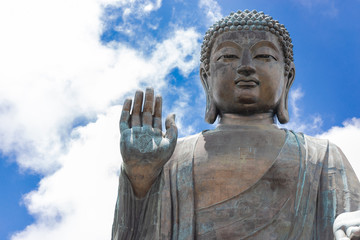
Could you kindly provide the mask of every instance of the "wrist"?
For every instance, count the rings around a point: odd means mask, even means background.
[[[124,171],[128,178],[131,184],[134,193],[136,197],[141,198],[145,197],[147,193],[160,174],[162,169],[163,168],[157,169],[155,169],[148,166],[135,166],[133,167],[123,163],[123,167]]]

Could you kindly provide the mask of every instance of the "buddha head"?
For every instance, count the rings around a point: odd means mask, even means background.
[[[232,114],[249,115],[260,113],[270,113],[277,117],[280,123],[285,123],[289,121],[287,101],[289,91],[295,76],[295,67],[293,61],[293,46],[288,32],[282,24],[262,12],[245,10],[233,13],[217,22],[206,32],[201,50],[200,77],[207,96],[205,120],[211,124],[215,122],[216,118],[228,113]]]

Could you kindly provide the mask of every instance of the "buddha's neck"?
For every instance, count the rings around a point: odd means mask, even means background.
[[[254,114],[247,116],[236,114],[232,114],[226,113],[222,115],[220,119],[219,124],[226,125],[236,125],[240,126],[253,125],[271,125],[275,124],[274,115],[273,113],[260,113]]]

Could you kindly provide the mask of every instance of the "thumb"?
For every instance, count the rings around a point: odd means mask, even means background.
[[[177,140],[178,132],[177,125],[176,127],[175,120],[175,114],[169,114],[166,119],[165,123],[166,131],[165,137],[167,138],[172,142]]]
[[[340,229],[338,230],[333,234],[336,236],[334,236],[336,240],[351,240],[347,237],[346,236],[343,230]]]

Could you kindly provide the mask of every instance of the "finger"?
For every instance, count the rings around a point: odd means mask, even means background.
[[[162,98],[159,94],[157,97],[156,95],[155,101],[154,118],[153,118],[154,120],[153,127],[162,131]]]
[[[360,227],[358,226],[351,226],[347,228],[346,231],[346,235],[352,239],[352,237],[360,237]]]
[[[175,120],[175,114],[171,114],[167,116],[165,123],[166,128],[166,132],[165,137],[167,138],[172,142],[177,140],[178,132],[177,125],[176,127]]]
[[[120,128],[120,132],[122,132],[127,129],[129,129],[129,125],[130,111],[132,103],[132,99],[131,98],[127,98],[129,99],[126,99],[123,105],[122,111],[121,114],[119,126]]]
[[[137,90],[139,91],[136,91],[134,101],[131,117],[131,127],[137,127],[141,126],[140,113],[141,113],[143,98],[143,93],[141,90]]]
[[[153,119],[152,118],[153,111],[154,97],[154,92],[153,88],[148,88],[146,89],[144,107],[142,116],[143,120],[143,126],[152,126]]]
[[[336,240],[349,240],[348,236],[347,238],[344,231],[340,229],[338,230],[334,233],[335,237]]]

